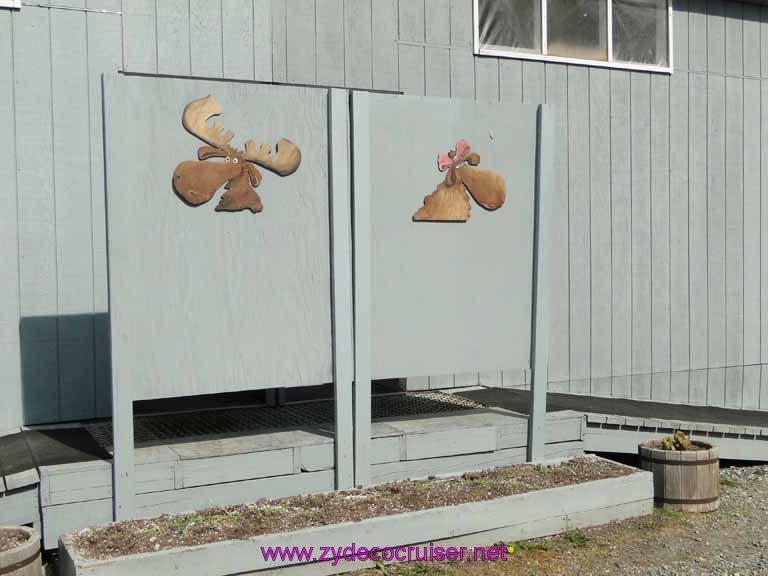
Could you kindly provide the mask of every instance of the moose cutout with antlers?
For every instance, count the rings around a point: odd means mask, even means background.
[[[504,180],[495,172],[476,169],[480,162],[479,154],[472,152],[467,140],[462,139],[457,143],[456,148],[447,154],[438,154],[438,168],[440,172],[448,172],[444,180],[434,192],[424,198],[424,205],[413,216],[413,221],[442,222],[465,222],[469,219],[471,206],[469,198],[469,193],[484,208],[490,211],[496,210],[504,204],[506,197],[506,188]]]
[[[301,150],[288,139],[279,139],[274,155],[269,145],[263,144],[257,149],[254,140],[247,140],[244,152],[229,145],[234,135],[231,131],[225,132],[221,124],[215,121],[211,127],[207,123],[209,119],[220,114],[223,110],[212,95],[188,103],[183,112],[182,124],[187,131],[207,144],[198,149],[198,161],[184,161],[177,166],[173,175],[173,186],[177,194],[188,204],[195,206],[207,203],[224,184],[226,189],[215,210],[232,212],[246,210],[256,213],[263,211],[262,201],[255,189],[261,184],[262,176],[255,164],[282,176],[288,176],[297,170],[301,161]],[[223,158],[224,162],[206,162],[212,158]]]

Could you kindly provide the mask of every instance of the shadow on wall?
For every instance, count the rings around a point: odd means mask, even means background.
[[[109,348],[109,317],[107,313],[57,316],[23,317],[20,322],[20,345],[22,380],[23,420],[27,425],[111,416],[111,394]]]

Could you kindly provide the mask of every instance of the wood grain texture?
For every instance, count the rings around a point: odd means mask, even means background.
[[[424,198],[424,205],[415,212],[412,218],[414,222],[465,222],[469,219],[471,207],[468,194],[462,182],[454,170],[451,170],[445,180],[439,184],[435,191]]]
[[[653,472],[654,494],[657,505],[672,510],[690,512],[709,512],[717,509],[719,505],[719,451],[717,447],[695,451],[683,452],[663,450],[641,444],[639,448],[640,460],[642,468]]]

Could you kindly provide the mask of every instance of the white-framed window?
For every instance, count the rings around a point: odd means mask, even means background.
[[[21,9],[21,0],[0,0],[0,9],[3,8]]]
[[[672,55],[672,0],[474,0],[474,49],[476,54],[482,55],[539,60],[671,73],[673,68]]]

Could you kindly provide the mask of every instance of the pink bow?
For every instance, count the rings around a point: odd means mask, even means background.
[[[441,173],[449,169],[457,166],[465,162],[471,151],[470,145],[468,143],[465,139],[462,139],[457,143],[452,159],[450,155],[442,154],[438,154],[438,168]]]

